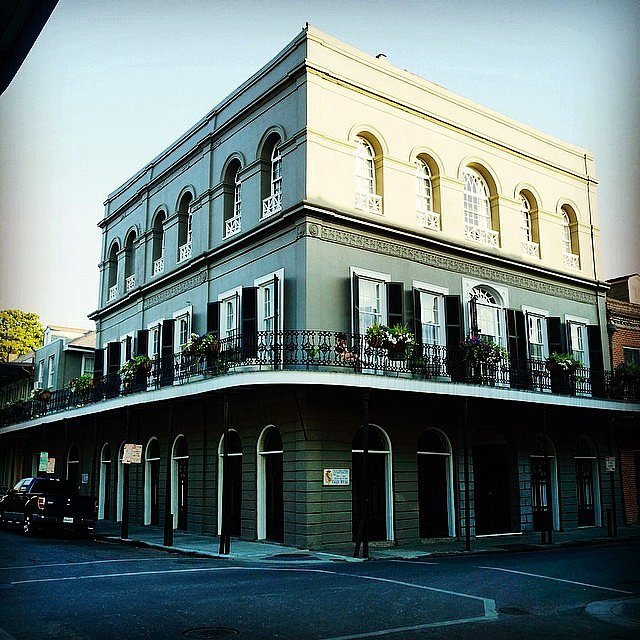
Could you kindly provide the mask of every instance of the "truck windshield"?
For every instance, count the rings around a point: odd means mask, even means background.
[[[75,495],[77,491],[74,485],[67,481],[63,481],[48,479],[35,479],[29,493],[40,493],[52,495]]]

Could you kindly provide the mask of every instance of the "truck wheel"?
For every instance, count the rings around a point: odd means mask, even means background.
[[[33,535],[34,531],[34,529],[33,524],[29,515],[25,515],[23,522],[23,526],[22,527],[23,533],[25,536],[29,536]]]

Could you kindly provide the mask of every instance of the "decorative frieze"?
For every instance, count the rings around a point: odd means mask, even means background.
[[[143,305],[145,310],[158,304],[174,297],[206,282],[207,280],[207,275],[205,271],[203,271],[159,292],[145,298]]]

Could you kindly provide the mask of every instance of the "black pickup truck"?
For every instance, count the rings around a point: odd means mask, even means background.
[[[70,529],[83,534],[93,530],[97,514],[97,500],[93,497],[78,495],[77,489],[70,481],[48,478],[24,478],[17,483],[14,488],[0,498],[0,525],[18,525],[26,536],[38,530],[48,528]]]

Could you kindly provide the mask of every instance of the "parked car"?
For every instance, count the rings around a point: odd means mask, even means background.
[[[85,533],[93,530],[97,514],[97,500],[90,496],[80,496],[76,486],[69,481],[50,478],[31,478],[23,478],[7,494],[0,497],[0,525],[13,525],[21,527],[24,534],[28,535],[40,529],[67,529]]]

